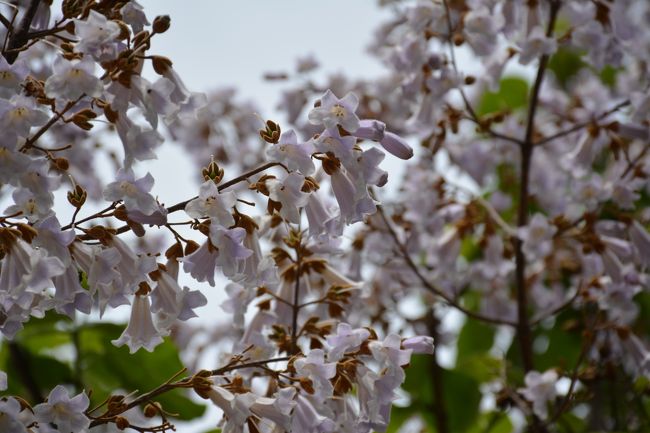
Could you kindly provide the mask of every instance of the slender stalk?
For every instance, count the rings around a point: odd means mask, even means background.
[[[543,55],[540,59],[535,81],[531,93],[524,141],[521,146],[520,176],[519,181],[520,186],[517,216],[517,227],[525,226],[528,222],[530,170],[534,147],[533,137],[535,128],[535,117],[539,102],[539,93],[543,82],[549,59],[549,55]],[[524,370],[528,372],[534,369],[531,329],[528,312],[528,294],[525,277],[525,269],[526,265],[525,258],[522,248],[522,241],[514,237],[515,259],[515,279],[517,298],[517,337],[520,348]],[[549,38],[553,33],[556,20],[561,4],[560,0],[553,0],[550,4],[550,15],[546,34]]]

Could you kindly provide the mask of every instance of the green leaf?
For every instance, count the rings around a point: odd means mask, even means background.
[[[528,96],[529,90],[527,81],[518,77],[506,77],[501,80],[498,92],[487,92],[483,94],[477,110],[479,116],[500,111],[514,111],[527,105]]]
[[[478,416],[479,405],[481,398],[479,383],[475,379],[461,371],[442,369],[442,386],[444,398],[444,405],[448,415],[449,429],[454,432],[464,432],[473,424]],[[409,393],[412,401],[410,408],[414,409],[427,423],[431,431],[435,431],[433,380],[431,375],[432,365],[432,359],[430,355],[416,355],[412,357],[410,366],[406,371],[406,379],[402,388]]]
[[[588,65],[582,60],[579,52],[568,48],[561,47],[550,59],[547,68],[553,72],[558,82],[564,87],[566,87],[570,79],[574,77],[582,69]]]
[[[461,331],[458,340],[458,358],[459,360],[472,355],[486,352],[491,349],[494,339],[495,331],[493,326],[490,326],[476,320],[469,318],[466,322]]]
[[[513,429],[512,423],[507,415],[503,412],[495,412],[482,413],[475,424],[469,431],[469,433],[511,433]]]
[[[123,325],[107,324],[95,324],[83,327],[78,330],[82,367],[82,382],[93,391],[92,397],[93,403],[101,402],[112,392],[119,389],[129,392],[137,390],[141,393],[147,392],[166,381],[183,368],[176,348],[171,341],[166,340],[151,353],[141,350],[131,355],[126,347],[117,348],[111,344],[111,340],[117,339],[123,331]],[[205,406],[192,402],[181,390],[174,390],[155,398],[167,411],[178,414],[178,419],[189,420],[201,416],[205,410]]]
[[[30,394],[22,378],[25,374],[29,374],[43,397],[47,396],[50,390],[60,383],[73,383],[73,374],[69,365],[50,356],[38,354],[34,353],[26,347],[16,341],[14,350],[18,350],[22,359],[17,360],[12,357],[9,342],[5,341],[2,345],[0,352],[0,369],[6,372],[9,378],[8,385],[7,394],[22,396],[30,400]]]

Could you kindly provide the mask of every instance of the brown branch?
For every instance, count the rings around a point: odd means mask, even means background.
[[[531,93],[524,141],[521,147],[520,186],[517,219],[517,226],[521,227],[526,225],[528,221],[530,169],[534,147],[533,138],[535,127],[535,117],[539,102],[539,93],[543,82],[549,59],[549,55],[541,55],[535,81]],[[518,313],[517,336],[520,347],[524,369],[526,373],[534,369],[531,328],[528,315],[528,296],[525,275],[526,260],[522,248],[522,241],[518,238],[514,238],[515,258],[516,269],[515,274]],[[553,33],[558,12],[561,6],[561,1],[553,0],[550,5],[550,15],[546,34],[549,38]]]
[[[6,60],[9,64],[13,64],[18,55],[18,49],[24,45],[29,39],[28,35],[31,25],[41,1],[42,0],[31,0],[22,18],[17,30],[11,36],[8,42],[5,52],[3,53]]]
[[[20,152],[24,152],[34,145],[35,142],[46,132],[58,121],[62,118],[64,114],[74,107],[86,94],[82,94],[80,97],[73,101],[71,101],[59,112],[55,112],[56,114],[31,137],[25,141],[19,150]]]
[[[85,412],[92,420],[90,424],[90,428],[113,422],[116,416],[129,410],[135,407],[148,402],[154,398],[164,393],[177,388],[188,388],[192,387],[192,380],[194,376],[189,376],[173,382],[174,376],[171,379],[154,389],[146,393],[141,395],[129,403],[121,406],[118,413],[108,412],[99,417],[95,418],[90,417],[89,414],[98,408]],[[251,368],[262,367],[269,363],[274,362],[288,361],[292,357],[286,356],[276,358],[233,365],[229,364],[221,368],[210,371],[211,376],[218,376],[230,371],[247,368]]]
[[[548,143],[562,137],[578,131],[596,122],[600,121],[624,107],[630,105],[630,101],[628,99],[617,104],[599,115],[594,117],[588,121],[583,122],[575,125],[569,128],[558,132],[542,139],[534,143],[534,146],[540,146]]]

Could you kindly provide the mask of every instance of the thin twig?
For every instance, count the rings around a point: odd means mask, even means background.
[[[495,318],[483,315],[467,309],[461,305],[449,295],[429,281],[421,272],[418,266],[414,263],[404,245],[399,239],[397,234],[388,220],[383,210],[382,206],[377,206],[377,211],[386,226],[389,233],[406,263],[420,281],[424,288],[443,299],[451,306],[462,312],[468,316],[474,319],[493,324],[500,325],[516,326],[516,323],[503,319]]]

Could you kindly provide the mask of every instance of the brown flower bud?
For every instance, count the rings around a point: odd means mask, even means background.
[[[115,419],[115,423],[116,427],[120,430],[124,430],[130,426],[129,420],[121,416],[117,416]]]
[[[218,165],[213,159],[208,166],[202,169],[202,175],[205,181],[212,180],[216,184],[220,183],[224,176],[224,169],[218,166]]]
[[[155,416],[159,413],[159,409],[157,405],[157,404],[148,403],[144,408],[143,413],[145,417],[150,418],[154,417]]]
[[[476,82],[476,78],[473,76],[467,76],[466,78],[465,76],[464,83],[467,85],[471,85],[475,83]]]
[[[66,171],[69,167],[69,162],[66,158],[60,157],[58,158],[53,159],[53,162],[57,169],[64,171]]]
[[[259,131],[261,138],[265,141],[269,143],[274,144],[278,143],[281,133],[281,129],[279,125],[271,120],[267,120],[266,125],[264,130]]]
[[[85,202],[87,197],[87,193],[85,189],[78,185],[75,185],[74,191],[69,191],[67,197],[68,200],[71,205],[79,209]]]
[[[160,75],[164,75],[172,66],[172,62],[169,58],[156,55],[152,57],[152,65],[155,72]]]
[[[85,2],[81,0],[63,0],[61,7],[62,13],[65,18],[74,18],[78,16],[82,12],[83,8]]]
[[[176,259],[184,256],[183,249],[183,248],[180,242],[176,242],[170,248],[169,247],[165,253],[165,257],[170,260],[172,259]]]
[[[197,242],[190,240],[186,243],[185,250],[185,255],[189,255],[191,254],[200,248],[200,246]]]
[[[169,29],[171,21],[169,15],[156,16],[153,22],[152,28],[154,33],[163,33],[167,31]]]

